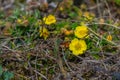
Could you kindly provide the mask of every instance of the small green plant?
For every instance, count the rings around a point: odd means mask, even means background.
[[[4,71],[1,65],[0,66],[0,80],[9,80],[14,77],[13,73],[8,71]]]
[[[115,3],[120,6],[120,0],[115,0]]]

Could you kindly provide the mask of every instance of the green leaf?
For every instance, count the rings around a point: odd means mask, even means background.
[[[79,25],[77,24],[79,23],[75,22],[71,24],[72,29],[74,29]]]
[[[40,18],[40,11],[39,10],[35,10],[34,16],[37,18]]]
[[[73,18],[77,17],[77,13],[73,12],[69,13],[69,15],[72,19]]]
[[[93,58],[97,59],[96,60],[100,59],[100,56],[97,54],[92,54]]]
[[[3,74],[3,76],[4,80],[9,80],[14,77],[13,73],[9,72],[10,71],[5,71]]]
[[[118,5],[120,5],[120,0],[115,0],[115,3]]]
[[[1,64],[0,67],[0,77],[2,75],[3,71]]]

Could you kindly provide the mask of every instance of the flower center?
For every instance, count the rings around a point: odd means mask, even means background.
[[[77,50],[81,49],[81,44],[76,44],[75,47],[76,51]]]
[[[48,18],[49,23],[50,22],[54,20],[53,18]]]
[[[85,30],[82,30],[78,32],[83,35],[84,34],[86,34],[86,31]]]

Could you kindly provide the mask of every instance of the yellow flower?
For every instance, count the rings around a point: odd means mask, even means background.
[[[27,20],[21,19],[17,19],[16,23],[17,21],[17,24],[27,26],[29,23],[30,22],[26,19]]]
[[[92,21],[95,15],[93,13],[85,12],[83,14],[84,18],[85,16],[85,21]]]
[[[107,36],[107,40],[112,41],[112,37],[113,36],[109,35]]]
[[[81,26],[76,27],[75,31],[74,32],[76,37],[81,38],[83,38],[87,36],[88,34],[88,30],[87,26],[83,25]]]
[[[65,9],[62,7],[60,7],[59,10],[62,11]]]
[[[102,17],[99,21],[100,24],[104,23],[105,21]]]
[[[49,25],[55,23],[56,23],[56,19],[55,16],[51,15],[48,16],[43,18],[43,20],[45,23],[45,24]]]
[[[26,16],[22,16],[23,20],[26,20],[28,18]]]
[[[73,54],[77,56],[84,53],[84,52],[87,48],[86,42],[83,40],[79,40],[76,38],[74,39],[73,39],[69,45],[69,49],[71,50]]]
[[[43,27],[43,29],[41,26],[39,33],[40,31],[40,37],[42,37],[46,40],[49,35],[49,32],[47,28]]]
[[[0,25],[3,24],[3,21],[0,20]]]
[[[84,4],[81,4],[80,8],[82,9],[86,9],[88,7]]]
[[[63,33],[66,35],[70,35],[73,34],[73,30],[67,30]]]
[[[80,19],[83,14],[83,13],[81,9],[78,11],[78,15],[80,16],[77,17],[80,17]]]
[[[20,24],[22,23],[22,20],[21,19],[17,19],[17,23]]]

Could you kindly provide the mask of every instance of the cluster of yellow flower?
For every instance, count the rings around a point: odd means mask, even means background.
[[[84,52],[87,48],[87,44],[86,44],[85,40],[82,39],[85,38],[87,35],[88,37],[88,30],[87,26],[83,25],[81,26],[76,27],[76,28],[74,32],[74,33],[77,38],[73,39],[69,45],[69,49],[71,50],[73,54],[77,56],[84,53]],[[79,39],[78,40],[78,38],[79,38]]]
[[[86,21],[92,21],[94,19],[95,15],[92,13],[88,12],[84,12],[83,14],[85,22]]]
[[[40,33],[40,37],[42,37],[46,40],[50,33],[49,32],[47,28],[43,27],[44,28],[41,27],[39,31]]]
[[[46,25],[50,25],[56,23],[56,19],[55,16],[51,15],[47,15],[49,16],[43,18],[43,20]],[[50,33],[49,32],[47,28],[43,27],[44,28],[41,27],[39,31],[40,33],[40,37],[42,37],[46,40]]]
[[[83,25],[81,26],[77,26],[75,30],[74,29],[74,33],[77,38],[74,38],[69,45],[69,49],[71,50],[73,54],[77,56],[84,53],[84,52],[87,48],[87,45],[84,39],[82,38],[86,38],[88,35],[88,30],[87,26]],[[49,16],[43,18],[43,20],[46,25],[50,25],[56,23],[56,19],[55,16],[51,15],[47,15]],[[44,37],[45,40],[49,35],[49,30],[48,32],[47,28],[43,27],[44,28],[40,28],[40,36]]]

